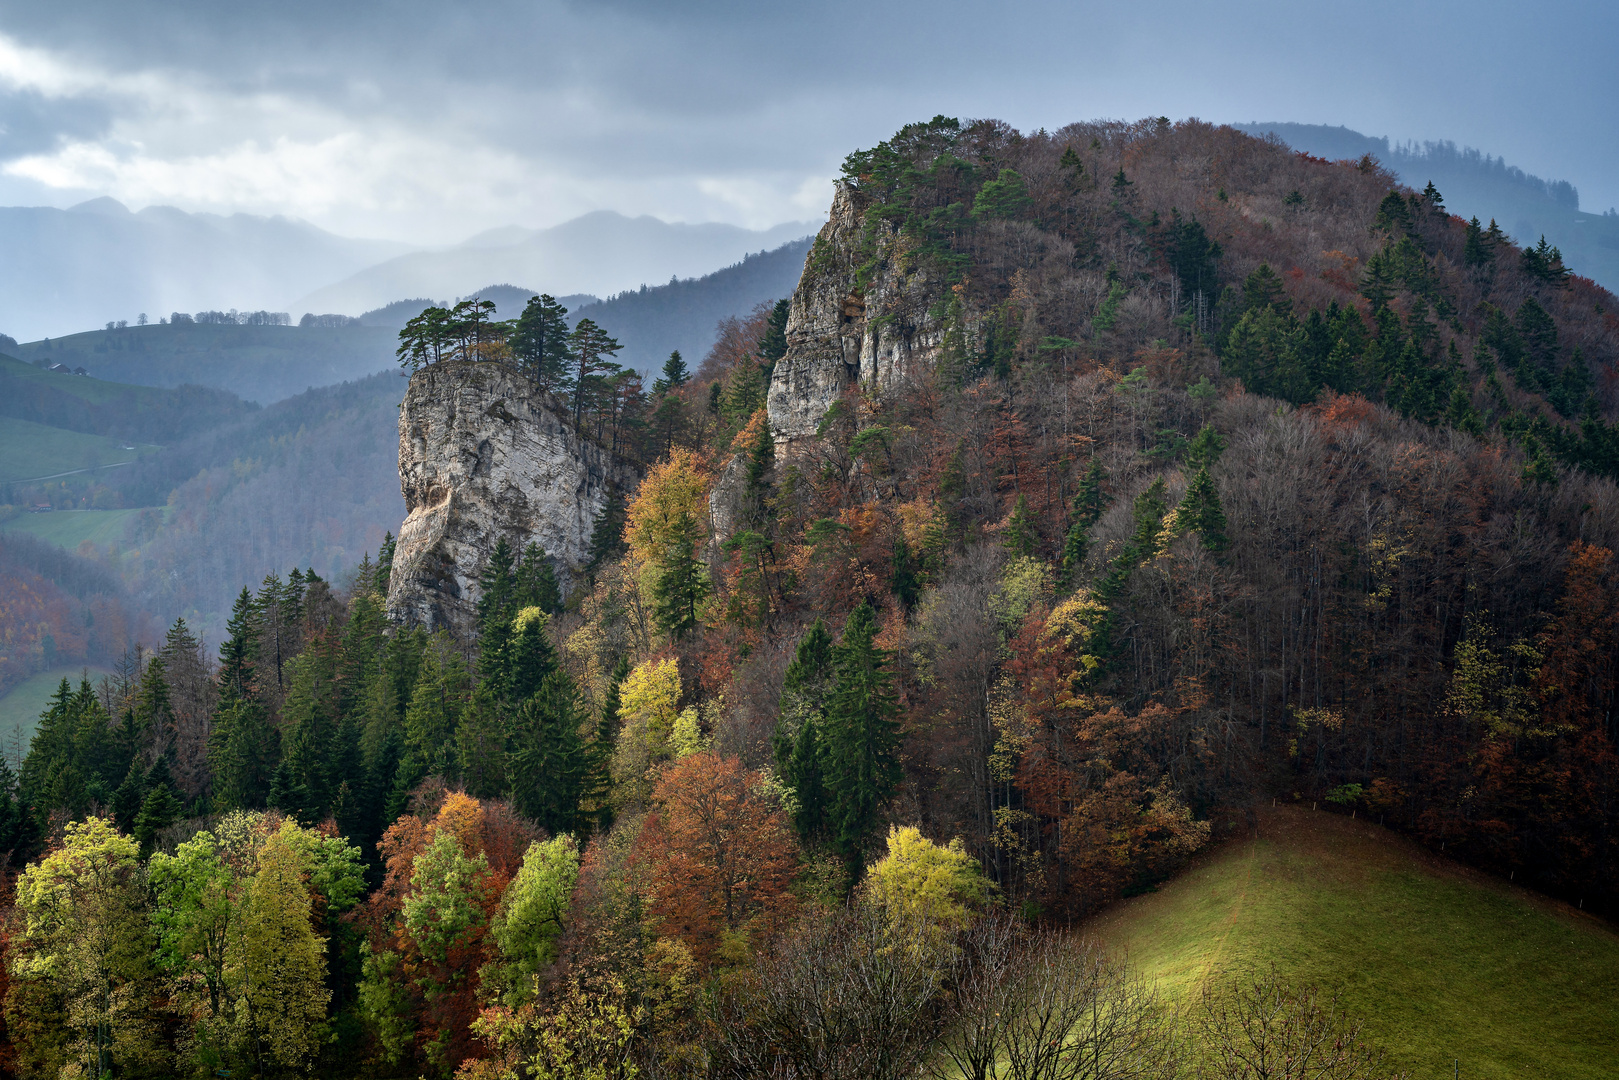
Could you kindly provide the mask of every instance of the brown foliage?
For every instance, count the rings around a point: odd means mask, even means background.
[[[683,940],[701,964],[712,960],[729,933],[767,931],[774,921],[792,910],[794,901],[788,890],[797,868],[797,846],[785,815],[760,788],[761,776],[744,768],[739,759],[702,751],[678,760],[660,779],[653,794],[654,804],[637,843],[637,858],[647,867],[654,894],[649,910],[662,921],[659,931]]]

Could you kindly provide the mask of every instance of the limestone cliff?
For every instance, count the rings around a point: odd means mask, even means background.
[[[894,230],[886,222],[875,225],[870,244],[863,244],[865,200],[854,186],[840,184],[828,220],[813,245],[791,303],[786,331],[788,351],[774,369],[767,399],[770,422],[779,446],[812,436],[827,409],[855,381],[884,390],[933,360],[942,338],[942,324],[936,313],[939,287],[924,273],[907,266]]]
[[[593,525],[614,486],[631,490],[640,479],[633,469],[615,461],[609,451],[582,437],[546,405],[539,390],[523,375],[494,363],[446,362],[425,367],[413,376],[400,409],[399,475],[408,513],[397,539],[387,605],[390,618],[434,630],[448,629],[465,641],[474,636],[478,576],[499,539],[504,537],[518,550],[532,541],[546,550],[564,587],[585,567]]]

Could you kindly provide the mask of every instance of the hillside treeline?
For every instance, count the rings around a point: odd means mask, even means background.
[[[937,361],[884,388],[851,386],[806,441],[776,447],[763,404],[770,371],[790,352],[785,304],[730,323],[694,374],[676,357],[621,421],[650,467],[599,519],[588,575],[562,598],[543,551],[496,547],[481,570],[475,642],[386,624],[387,548],[339,587],[303,571],[241,592],[216,664],[178,623],[161,651],[97,688],[63,686],[44,719],[5,815],[18,866],[5,1007],[19,1071],[510,1077],[991,1075],[1000,1062],[1021,1076],[1250,1076],[1254,1052],[1298,1061],[1297,1032],[1347,1054],[1360,1044],[1286,991],[1219,992],[1176,1020],[1114,960],[1082,948],[1065,930],[1119,897],[1152,888],[1272,798],[1373,816],[1451,856],[1610,915],[1614,909],[1614,552],[1619,523],[1610,459],[1614,299],[1541,252],[1441,213],[1442,194],[1396,189],[1374,161],[1327,163],[1202,123],[1085,124],[1032,134],[938,118],[848,160],[845,177],[863,214],[849,286],[923,300],[942,337]],[[805,272],[829,275],[841,256],[817,243]],[[1332,1075],[1384,1075],[1361,1057]],[[866,313],[915,326],[917,308]],[[601,415],[559,395],[577,423]]]

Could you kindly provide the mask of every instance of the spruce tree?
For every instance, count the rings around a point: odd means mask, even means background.
[[[263,706],[249,699],[235,698],[224,702],[216,714],[210,741],[210,758],[216,807],[219,811],[260,809],[268,804],[271,781],[279,761],[279,735],[269,722]]]
[[[1020,493],[1015,502],[1002,539],[1002,546],[1014,555],[1028,557],[1034,555],[1038,548],[1039,540],[1033,515],[1029,508],[1026,496]]]
[[[550,674],[535,693],[517,707],[510,724],[507,774],[510,778],[513,807],[521,814],[534,820],[553,835],[576,830],[580,798],[590,763],[579,733],[580,721],[577,693],[565,672],[557,671]]]
[[[551,563],[544,550],[536,543],[529,543],[524,550],[521,563],[515,572],[512,609],[516,611],[529,606],[539,607],[547,616],[559,614],[563,609],[563,600],[560,586]]]
[[[226,626],[228,636],[220,648],[219,686],[222,698],[244,698],[252,695],[252,659],[258,651],[255,635],[255,614],[252,596],[244,585],[237,598]]]
[[[1217,490],[1206,465],[1198,469],[1190,482],[1177,511],[1176,520],[1177,530],[1181,533],[1196,531],[1207,549],[1218,554],[1226,550],[1230,544],[1225,532],[1227,522]]]
[[[854,878],[864,849],[880,823],[881,812],[901,779],[898,755],[900,736],[892,677],[887,667],[890,656],[873,642],[879,628],[874,610],[864,600],[851,614],[842,639],[834,653],[834,684],[827,706],[822,759],[827,800],[827,823],[834,845],[847,862]]]
[[[653,395],[661,396],[684,385],[690,378],[689,372],[679,350],[671,352],[662,369],[661,376],[653,383]]]
[[[688,512],[676,522],[671,531],[673,535],[655,570],[651,590],[656,624],[674,640],[678,640],[699,625],[698,607],[709,592],[706,569],[696,552],[697,524]]]
[[[160,757],[146,777],[146,795],[134,820],[133,836],[141,845],[143,854],[151,855],[157,834],[180,818],[183,808],[174,787],[165,754]]]
[[[603,510],[595,519],[590,544],[590,558],[586,571],[593,575],[605,565],[619,558],[626,549],[623,537],[626,521],[626,507],[623,495],[615,489],[610,492]]]
[[[758,346],[758,356],[765,362],[768,381],[768,373],[785,355],[787,351],[786,327],[790,313],[790,300],[785,298],[774,303]]]

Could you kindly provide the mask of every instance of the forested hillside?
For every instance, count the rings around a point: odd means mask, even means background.
[[[726,322],[695,373],[673,357],[653,384],[615,368],[605,330],[539,300],[505,328],[473,306],[425,311],[407,332],[408,363],[507,363],[552,393],[558,417],[646,470],[598,519],[586,578],[564,598],[544,550],[503,541],[483,556],[472,641],[385,623],[392,547],[345,575],[299,572],[243,582],[216,662],[178,622],[155,657],[135,657],[99,688],[63,684],[0,811],[17,876],[5,1016],[20,1074],[173,1075],[775,1077],[1290,1075],[1311,1054],[1325,1077],[1386,1077],[1377,1024],[1402,1025],[1398,1008],[1360,1023],[1323,990],[1275,969],[1211,974],[1174,1002],[1072,929],[1122,897],[1152,890],[1276,802],[1340,812],[1404,833],[1433,852],[1611,919],[1619,907],[1615,694],[1619,303],[1549,246],[1527,248],[1445,211],[1441,191],[1402,189],[1374,159],[1331,162],[1201,122],[1078,123],[1049,133],[938,117],[848,157],[830,220],[812,245],[793,299]],[[164,569],[179,589],[193,568],[177,559]]]
[[[269,404],[316,387],[364,378],[393,366],[394,333],[384,327],[361,325],[358,320],[337,316],[312,318],[309,325],[237,322],[237,313],[181,313],[183,321],[164,313],[162,325],[155,316],[147,325],[116,327],[21,344],[15,352],[27,362],[86,369],[92,377],[113,382],[168,388],[190,385],[226,391],[254,403]]]
[[[1611,207],[1582,210],[1578,191],[1567,181],[1547,180],[1507,164],[1504,159],[1446,141],[1391,145],[1387,138],[1369,137],[1343,127],[1280,123],[1236,125],[1256,137],[1274,133],[1295,150],[1333,159],[1356,158],[1370,152],[1403,182],[1418,190],[1431,181],[1443,190],[1453,211],[1489,222],[1493,218],[1521,244],[1534,245],[1542,236],[1565,251],[1571,264],[1609,290],[1619,286],[1619,212]]]

